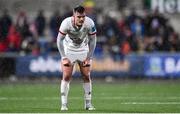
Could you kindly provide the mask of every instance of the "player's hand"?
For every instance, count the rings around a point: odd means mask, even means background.
[[[66,66],[70,66],[71,65],[71,61],[67,58],[62,58],[62,60],[61,60],[63,65]]]
[[[83,66],[85,67],[89,67],[91,63],[91,59],[90,58],[86,58],[82,63]]]

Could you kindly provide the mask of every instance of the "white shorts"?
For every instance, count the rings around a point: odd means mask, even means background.
[[[80,49],[76,50],[77,49],[72,50],[68,48],[65,46],[64,49],[65,47],[64,51],[65,49],[65,54],[67,58],[72,62],[70,63],[75,63],[77,61],[84,61],[87,57],[88,51],[89,53],[89,48],[86,46]]]

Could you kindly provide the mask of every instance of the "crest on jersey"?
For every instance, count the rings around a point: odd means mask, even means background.
[[[92,32],[95,32],[96,31],[96,27],[94,25],[91,29]]]

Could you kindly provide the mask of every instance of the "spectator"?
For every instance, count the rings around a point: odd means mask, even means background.
[[[170,35],[169,42],[171,43],[170,50],[171,52],[175,52],[180,51],[180,45],[179,47],[180,43],[179,35],[176,33],[174,33]]]
[[[46,25],[46,19],[44,15],[44,11],[43,10],[39,10],[38,14],[35,20],[35,23],[38,35],[39,36],[41,37],[44,36],[44,33]]]
[[[1,18],[0,19],[0,25],[1,31],[0,35],[1,33],[0,41],[4,40],[5,39],[6,39],[9,29],[12,24],[12,19],[10,15],[9,14],[8,10],[6,9],[4,9],[3,12],[3,14]]]
[[[129,54],[131,52],[131,48],[128,41],[127,40],[123,42],[120,49],[122,54],[125,55]]]
[[[3,52],[7,52],[8,48],[8,43],[7,39],[3,39],[5,40],[1,40],[0,43],[0,53]]]
[[[17,31],[14,25],[13,24],[10,28],[7,38],[8,42],[8,51],[15,52],[19,52],[20,51],[21,43],[21,38],[22,40],[20,33],[18,32]]]
[[[130,15],[126,18],[126,22],[129,27],[132,23],[134,23],[135,19],[139,18],[139,17],[136,12],[135,8],[131,8],[130,11]]]
[[[29,25],[26,14],[24,11],[21,11],[18,15],[16,22],[16,27],[17,29],[20,33],[23,39],[23,40],[27,38],[28,37],[32,36],[32,35],[29,29]]]
[[[125,39],[124,41],[128,41],[129,44],[132,51],[138,51],[138,45],[137,41],[134,36],[130,28],[128,27],[130,26],[125,26],[123,30],[124,35]]]
[[[132,24],[131,22],[130,28],[131,26],[131,30],[134,35],[137,39],[142,39],[144,35],[144,26],[140,19],[138,18],[136,19],[135,20]]]
[[[57,10],[56,10],[50,19],[49,27],[53,38],[53,42],[56,42],[56,40],[59,30],[59,26],[62,21],[62,18],[59,11]]]
[[[151,36],[155,36],[159,34],[159,28],[161,27],[165,27],[167,20],[164,16],[159,13],[159,12],[157,8],[153,13],[153,14],[148,17],[150,18],[148,24],[149,26],[147,27],[150,27],[149,31]]]

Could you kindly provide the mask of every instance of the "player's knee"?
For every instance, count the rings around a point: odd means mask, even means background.
[[[63,80],[68,81],[70,81],[71,78],[69,77],[63,77]]]
[[[63,74],[63,80],[68,81],[70,81],[71,77],[71,75],[69,74]]]
[[[85,82],[89,82],[90,80],[90,75],[83,75],[83,79]]]

